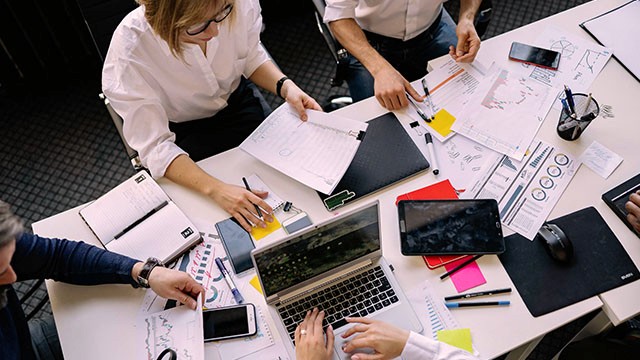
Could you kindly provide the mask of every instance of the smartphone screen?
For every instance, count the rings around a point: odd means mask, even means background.
[[[560,59],[560,53],[555,51],[540,48],[516,42],[513,42],[511,48],[509,55],[510,59],[527,63],[529,63],[543,67],[556,70],[558,68]]]
[[[250,235],[250,234],[241,227],[233,217],[220,222],[215,225],[229,259],[233,267],[236,275],[252,268],[253,266],[252,260],[250,254],[255,247]]]
[[[244,305],[210,309],[203,311],[203,323],[204,337],[205,341],[217,340],[254,335],[257,331],[255,315],[255,308],[253,304],[244,304]]]

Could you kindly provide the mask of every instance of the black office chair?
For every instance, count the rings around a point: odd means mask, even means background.
[[[44,290],[42,297],[34,305],[34,299],[30,298],[41,288],[44,283],[44,279],[39,279],[37,280],[33,280],[28,290],[23,294],[19,298],[19,302],[22,306],[25,311],[26,320],[28,321],[34,317],[49,301],[48,293]]]
[[[325,0],[312,0],[316,10],[315,15],[318,28],[336,62],[336,70],[334,75],[330,80],[331,86],[341,86],[345,79],[348,66],[348,52],[336,39],[331,32],[329,28],[323,21],[326,4]],[[485,34],[491,19],[492,11],[492,0],[483,0],[479,8],[478,14],[476,15],[475,22],[476,30],[480,38]]]

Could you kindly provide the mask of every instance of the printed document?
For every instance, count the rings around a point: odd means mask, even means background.
[[[498,202],[502,223],[532,241],[537,232],[549,215],[555,205],[573,177],[580,164],[573,156],[542,141],[535,139],[522,161],[515,161],[505,155],[475,178],[461,197],[478,199],[485,198],[494,199]]]
[[[346,171],[354,157],[368,124],[364,122],[354,120],[318,111],[307,110],[308,120],[302,121],[295,110],[285,103],[271,113],[255,131],[240,145],[241,149],[273,168],[314,189],[326,194],[331,194]]]
[[[556,95],[555,90],[530,78],[525,73],[512,71],[493,65],[487,75],[466,105],[462,115],[452,126],[453,130],[483,145],[517,160],[522,160],[529,145],[532,141],[553,103]]]

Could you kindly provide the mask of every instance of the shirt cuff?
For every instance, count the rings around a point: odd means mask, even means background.
[[[430,359],[435,358],[438,352],[437,341],[430,339],[411,331],[409,337],[401,355],[401,358],[406,359],[418,359],[423,358]]]
[[[355,8],[335,8],[328,5],[325,9],[325,13],[323,18],[323,22],[328,24],[329,22],[337,20],[351,18],[355,20],[356,16],[355,15]]]

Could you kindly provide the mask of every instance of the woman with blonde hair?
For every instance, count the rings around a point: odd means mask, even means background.
[[[251,192],[242,187],[224,183],[202,170],[195,162],[239,145],[264,119],[265,114],[254,84],[280,96],[299,113],[302,120],[306,120],[306,109],[322,110],[317,102],[286,77],[270,59],[259,39],[262,22],[258,0],[135,0],[141,5],[127,15],[115,31],[105,61],[102,77],[103,90],[115,110],[124,120],[123,132],[127,143],[139,153],[143,165],[148,168],[154,177],[163,176],[208,196],[229,213],[247,230],[251,231],[251,224],[264,227],[265,221],[271,221],[272,208],[262,199],[267,193],[257,191]],[[265,218],[260,218],[256,212],[254,203],[266,211]]]

